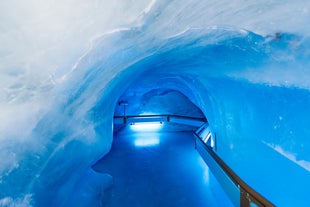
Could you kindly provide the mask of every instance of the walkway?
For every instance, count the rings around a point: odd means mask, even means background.
[[[194,138],[191,132],[164,132],[160,133],[152,132],[131,132],[127,129],[115,137],[112,148],[110,153],[97,163],[94,167],[97,171],[108,173],[112,175],[114,179],[114,184],[111,190],[106,206],[111,207],[178,207],[231,206],[230,202],[201,158],[198,153],[194,148]]]

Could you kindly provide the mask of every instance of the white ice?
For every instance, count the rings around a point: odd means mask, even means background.
[[[170,1],[161,0],[109,1],[92,0],[88,1],[57,0],[39,1],[35,0],[21,1],[0,1],[0,157],[5,159],[0,159],[0,206],[22,203],[26,205],[37,205],[51,195],[55,196],[52,205],[63,204],[64,196],[72,197],[78,184],[93,163],[109,152],[112,141],[112,118],[118,99],[132,83],[147,74],[154,74],[155,86],[150,85],[150,90],[162,86],[181,92],[200,108],[222,141],[218,152],[230,163],[235,163],[231,158],[238,153],[237,149],[248,149],[254,139],[279,147],[289,154],[296,154],[297,160],[302,160],[301,169],[305,170],[303,163],[309,162],[310,158],[306,153],[310,147],[308,140],[310,133],[307,129],[309,94],[309,37],[310,3],[301,0],[293,1],[266,0],[257,2],[239,0],[225,1],[178,0]],[[219,47],[215,50],[202,50],[210,47]],[[263,53],[267,58],[259,56]],[[278,116],[284,117],[279,121]]]

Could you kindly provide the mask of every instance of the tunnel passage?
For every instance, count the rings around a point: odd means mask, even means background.
[[[195,149],[195,140],[193,133],[202,123],[207,122],[201,110],[184,95],[180,92],[169,88],[161,88],[153,85],[146,87],[146,85],[132,84],[119,99],[115,108],[114,117],[122,116],[129,117],[127,123],[114,123],[114,136],[111,151],[94,166],[95,170],[101,172],[108,173],[113,176],[114,183],[110,191],[110,197],[105,201],[107,206],[113,207],[122,206],[148,206],[152,207],[163,206],[187,207],[188,206],[232,206],[230,201],[219,184]],[[186,124],[186,119],[182,124],[171,121],[160,121],[152,119],[155,115],[168,115],[172,117],[176,116],[182,120],[185,117],[190,117],[199,122],[195,126]],[[135,116],[152,116],[143,118],[143,121],[136,122],[138,118],[129,118]],[[148,118],[148,122],[144,119]]]
[[[87,54],[81,58],[75,67],[54,91],[57,99],[48,112],[40,117],[29,137],[30,143],[22,144],[15,140],[4,145],[5,153],[13,147],[23,145],[17,160],[19,165],[15,165],[15,153],[11,154],[11,163],[8,173],[1,178],[0,196],[28,198],[29,193],[39,206],[70,206],[65,202],[78,196],[76,189],[81,189],[80,180],[93,179],[88,176],[87,171],[96,161],[109,152],[112,142],[112,128],[114,108],[118,103],[119,97],[130,84],[148,77],[154,85],[180,91],[199,107],[217,134],[217,153],[241,176],[249,183],[265,195],[278,206],[309,206],[308,190],[309,182],[309,126],[309,107],[310,97],[308,82],[300,78],[307,77],[306,69],[309,64],[308,43],[295,36],[283,34],[280,39],[265,37],[235,28],[223,29],[214,27],[206,29],[195,29],[186,31],[171,37],[158,37],[150,36],[142,29],[118,32],[99,39]],[[23,185],[14,186],[17,176]]]
[[[123,206],[148,206],[152,207],[163,206],[187,207],[188,206],[233,206],[220,186],[194,148],[194,138],[191,132],[163,132],[165,131],[132,132],[131,129],[124,129],[115,136],[110,153],[99,161],[94,167],[96,171],[108,173],[113,176],[113,184],[110,190],[110,194],[106,201],[107,205],[112,207]]]
[[[124,116],[125,117],[130,116],[165,115],[184,116],[191,117],[199,119],[205,119],[203,114],[200,109],[191,102],[188,98],[178,91],[165,88],[149,88],[142,86],[134,88],[130,88],[121,96],[115,109],[114,117]],[[186,131],[193,130],[193,127],[189,127],[185,125],[179,127],[180,129]],[[114,132],[117,132],[118,128],[122,127],[114,123]],[[174,130],[177,130],[177,127],[175,126]]]
[[[278,62],[279,55],[278,48],[291,43],[284,38],[276,42],[271,39],[262,37],[249,32],[225,32],[224,40],[219,40],[214,44],[205,41],[189,41],[183,45],[169,45],[180,41],[186,34],[182,37],[178,37],[162,47],[168,49],[147,57],[126,68],[126,73],[122,73],[118,80],[122,80],[128,85],[132,83],[152,85],[148,88],[168,88],[173,90],[180,91],[199,107],[208,120],[212,128],[217,134],[217,154],[239,175],[254,188],[263,194],[277,205],[286,205],[297,202],[301,205],[308,202],[306,196],[304,181],[310,181],[306,162],[296,160],[292,153],[293,151],[304,152],[308,145],[300,145],[296,143],[307,143],[298,135],[309,134],[303,122],[298,125],[296,121],[297,117],[304,118],[299,110],[293,116],[294,108],[305,108],[305,104],[309,102],[309,93],[302,89],[284,86],[273,83],[269,84],[264,73],[272,67],[275,71],[283,67],[283,62]],[[285,172],[288,166],[296,177],[302,177],[306,180],[287,180]],[[263,81],[258,81],[249,74],[254,71]],[[294,63],[288,63],[283,70],[289,70],[289,66],[293,67]],[[291,200],[284,199],[278,192],[284,193]],[[115,107],[121,100],[117,98],[113,104]],[[258,157],[256,152],[264,153],[264,157]],[[212,38],[213,33],[222,32],[216,30],[209,33]],[[253,171],[260,175],[259,178],[253,175]],[[302,157],[307,161],[307,154]],[[296,120],[288,118],[297,116]],[[302,192],[296,193],[301,188]],[[123,91],[127,88],[123,85]],[[286,191],[281,190],[285,187]]]
[[[95,165],[95,169],[103,172],[107,171],[120,177],[125,176],[116,172],[115,166],[112,167],[115,170],[110,171],[109,167],[103,167],[104,163],[109,162],[111,167],[112,163],[117,161],[114,156],[117,154],[116,158],[125,160],[130,163],[139,162],[139,157],[130,156],[133,160],[127,160],[127,155],[122,156],[122,151],[131,153],[130,144],[134,146],[134,149],[156,148],[166,142],[167,136],[167,131],[174,132],[168,135],[171,139],[175,138],[175,145],[172,141],[170,144],[177,148],[176,144],[180,144],[177,137],[188,136],[191,144],[196,143],[196,138],[191,134],[195,131],[202,135],[201,140],[212,149],[216,149],[215,133],[211,131],[202,111],[183,94],[179,91],[167,88],[161,88],[160,86],[176,85],[185,91],[184,80],[173,77],[149,76],[152,78],[144,78],[144,82],[141,80],[138,84],[134,82],[118,100],[115,107],[114,120],[114,140],[110,154]],[[228,203],[222,206],[232,205],[230,200],[227,199],[227,195],[216,181],[215,187],[208,182],[207,186],[203,191],[207,192],[210,191],[216,194],[217,199],[210,199],[210,196],[205,196],[205,200],[209,202],[209,206],[215,206],[222,205],[222,201]],[[180,116],[182,120],[191,119],[201,119],[199,124],[187,127],[186,120],[183,125],[175,124],[171,124],[170,118],[176,116]],[[113,193],[123,198],[118,200],[126,200],[129,195],[136,191],[141,191],[141,189],[130,189],[134,192],[127,192],[120,190],[122,186],[135,185],[133,182],[131,183],[117,183],[119,189]],[[248,192],[237,192],[237,194],[228,192],[233,198],[231,198],[237,207],[240,203],[240,195]],[[154,116],[167,116],[167,120],[158,120],[154,121]],[[189,171],[194,171],[195,167],[191,166],[194,163],[183,163],[188,166]],[[217,171],[211,171],[217,173],[215,177],[220,180],[221,184],[225,186],[221,180],[224,177],[219,176]],[[151,197],[146,200],[149,202],[157,202],[162,199],[157,200]],[[175,199],[168,201],[172,198],[166,197],[165,202],[175,203]],[[143,183],[148,182],[148,178],[137,181]],[[140,202],[138,198],[131,198],[132,202]],[[199,156],[196,152],[196,161],[202,155],[201,151]],[[178,203],[179,206],[187,206],[191,204],[184,204]],[[146,153],[142,152],[141,157],[147,157]],[[158,160],[166,159],[158,155]],[[152,163],[146,167],[153,169]],[[194,197],[197,193],[186,196],[190,197]],[[235,189],[240,183],[234,183]],[[149,124],[153,124],[152,129],[149,129]],[[207,175],[212,173],[207,168]],[[115,121],[122,117],[121,122]],[[147,170],[141,168],[138,172]],[[200,179],[197,183],[204,183]],[[170,154],[166,151],[163,151],[164,154]],[[128,166],[134,173],[136,169],[132,169]],[[148,154],[152,150],[146,150]],[[188,160],[185,156],[182,160]],[[127,147],[118,146],[123,144]],[[161,187],[166,186],[163,182]],[[183,186],[184,190],[189,187]],[[148,172],[150,175],[155,172]],[[155,84],[150,82],[155,80]],[[175,163],[165,164],[172,165]],[[157,168],[161,168],[160,164]],[[153,126],[156,125],[156,130]],[[181,130],[183,134],[179,133]],[[177,186],[172,188],[178,188]]]

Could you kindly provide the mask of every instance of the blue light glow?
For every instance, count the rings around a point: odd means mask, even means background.
[[[196,116],[190,104],[196,105],[208,119],[212,135],[206,141],[229,166],[254,189],[278,206],[309,206],[310,164],[310,106],[310,27],[306,26],[310,19],[310,1],[249,1],[235,0],[232,5],[222,1],[211,0],[207,1],[191,0],[169,1],[165,0],[135,1],[135,5],[128,1],[115,1],[111,4],[105,4],[98,0],[57,2],[52,0],[38,2],[34,0],[24,1],[0,1],[1,19],[0,24],[6,31],[0,35],[0,88],[0,157],[6,158],[0,160],[0,206],[102,206],[98,196],[103,194],[104,185],[97,186],[96,179],[102,180],[101,176],[89,171],[96,160],[100,159],[111,151],[114,129],[123,129],[124,123],[137,123],[127,128],[134,137],[130,140],[130,144],[154,146],[158,142],[149,135],[159,132],[163,125],[151,123],[161,119],[139,119],[140,124],[129,116],[139,114],[175,114]],[[118,115],[124,116],[112,127],[114,108],[119,108]],[[148,140],[135,141],[136,135],[147,131]],[[160,145],[164,145],[166,141],[159,135]],[[182,98],[176,91],[190,100]],[[85,198],[85,192],[89,193],[89,198]],[[114,162],[116,168],[119,162]]]

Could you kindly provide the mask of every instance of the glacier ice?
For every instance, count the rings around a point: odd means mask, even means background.
[[[303,1],[265,1],[255,2],[236,0],[230,2],[189,0],[175,1],[118,1],[112,2],[93,0],[88,2],[67,0],[60,2],[50,0],[43,3],[32,0],[27,2],[1,1],[0,40],[0,88],[0,156],[5,159],[0,160],[0,205],[44,205],[57,206],[72,202],[78,185],[84,186],[98,176],[108,180],[109,175],[97,175],[90,167],[110,150],[112,139],[112,127],[114,110],[119,98],[133,82],[139,88],[139,81],[144,79],[149,91],[160,88],[178,91],[186,96],[201,109],[219,138],[218,153],[237,172],[269,199],[279,206],[287,206],[298,201],[301,206],[310,203],[305,191],[310,181],[308,166],[310,145],[308,139],[310,132],[307,126],[309,122],[310,83],[309,79],[310,31],[307,25],[310,18],[310,4]],[[264,166],[264,160],[266,165],[266,179],[254,180],[253,175],[257,166]],[[276,176],[281,183],[274,182],[268,174],[274,165],[278,168]],[[276,190],[286,188],[282,195]],[[265,158],[253,152],[265,153]],[[88,196],[82,202],[91,202]],[[244,164],[239,160],[245,157]]]

